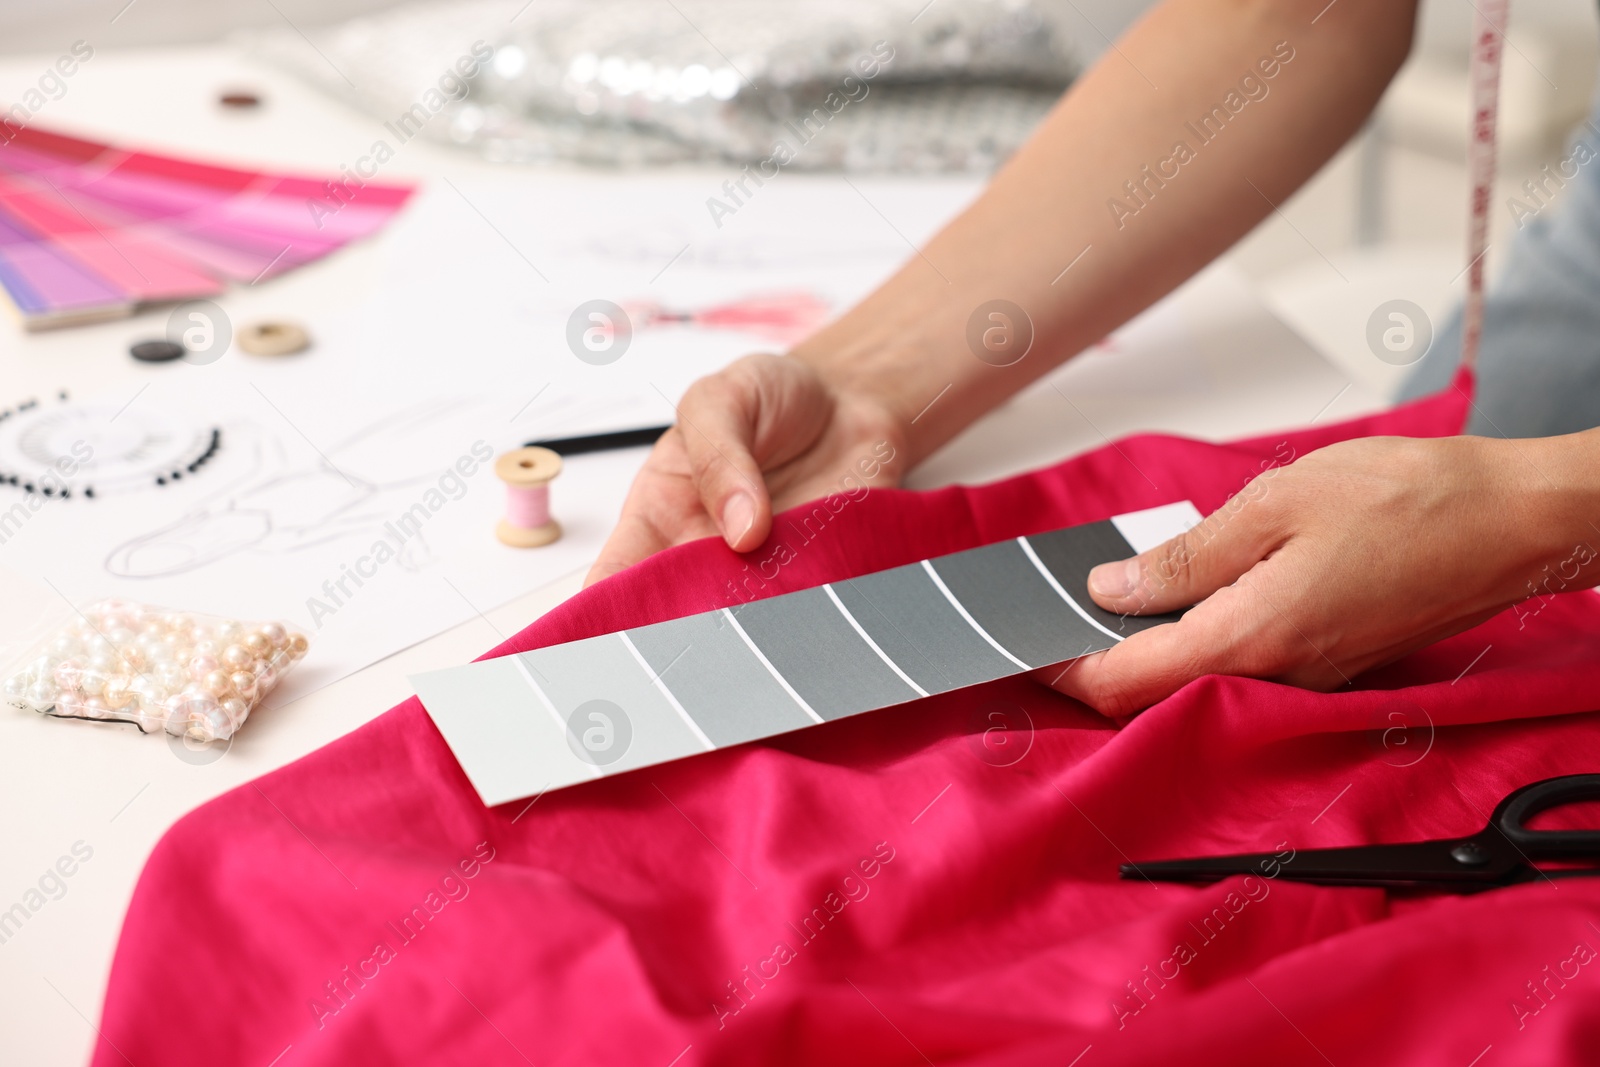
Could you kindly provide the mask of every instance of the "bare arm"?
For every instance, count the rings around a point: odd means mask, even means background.
[[[1360,127],[1409,50],[1415,0],[1222,0],[1167,0],[1138,23],[1084,75],[977,201],[875,293],[793,350],[788,358],[750,357],[694,384],[680,406],[678,425],[661,440],[635,482],[618,524],[589,577],[595,581],[673,543],[719,534],[740,552],[756,548],[769,534],[772,510],[838,491],[846,478],[888,485],[992,407],[1156,301],[1231,245],[1312,175]],[[1024,308],[1036,335],[1022,362],[1002,367],[977,359],[967,343],[968,322],[980,306],[998,297]]]
[[[1167,0],[1126,33],[1068,93],[1025,147],[1005,166],[982,197],[876,293],[793,352],[837,382],[875,394],[906,424],[949,381],[955,388],[908,435],[911,466],[993,406],[1158,300],[1238,240],[1320,168],[1358,130],[1409,51],[1415,4],[1388,0],[1321,0]],[[1023,307],[1037,331],[1033,351],[1015,368],[997,369],[974,359],[964,340],[968,318],[976,307],[998,296]]]

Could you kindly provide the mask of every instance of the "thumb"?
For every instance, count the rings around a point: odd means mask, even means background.
[[[1238,496],[1191,529],[1133,558],[1101,564],[1090,570],[1087,584],[1094,601],[1107,610],[1125,614],[1160,614],[1196,604],[1214,592],[1231,584],[1282,544],[1262,507],[1248,507],[1249,501]]]
[[[690,464],[691,476],[704,509],[728,545],[736,551],[749,551],[763,542],[770,530],[772,507],[761,459],[780,460],[787,457],[763,455],[775,451],[764,439],[771,436],[771,422],[782,421],[788,395],[781,382],[788,370],[785,360],[769,356],[751,356],[735,362],[721,372],[693,382],[677,408],[679,429]],[[804,435],[791,433],[779,436],[793,439]]]
[[[772,503],[764,472],[779,467],[812,449],[829,422],[836,402],[813,370],[791,359],[772,355],[749,355],[718,373],[693,383],[678,408],[679,426],[703,508],[734,551],[750,551],[764,541],[771,529]]]
[[[705,379],[691,387],[678,408],[678,426],[690,464],[692,478],[704,508],[728,545],[736,551],[748,551],[763,542],[770,528],[771,504],[761,468],[752,454],[756,415],[755,406],[740,385],[716,378]]]

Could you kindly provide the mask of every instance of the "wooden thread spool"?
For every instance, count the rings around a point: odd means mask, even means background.
[[[504,454],[495,462],[495,473],[507,486],[506,515],[497,523],[496,534],[501,542],[509,546],[523,548],[540,547],[556,541],[561,535],[560,525],[550,516],[548,499],[549,483],[561,473],[562,458],[551,450],[538,447],[525,447]]]

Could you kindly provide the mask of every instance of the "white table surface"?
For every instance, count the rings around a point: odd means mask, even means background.
[[[275,769],[343,735],[411,695],[407,674],[466,662],[577,591],[582,575],[576,573],[250,722],[224,759],[203,766],[180,761],[162,744],[134,744],[121,732],[21,714],[0,714],[0,805],[6,824],[0,856],[0,911],[11,906],[80,839],[94,852],[66,882],[66,894],[44,906],[0,948],[0,1063],[33,1065],[82,1064],[90,1053],[120,923],[143,863],[161,834],[182,814],[224,791]],[[978,424],[914,474],[914,487],[986,481],[1051,462],[1134,430],[1159,429],[1218,439],[1344,416],[1382,406],[1378,392],[1336,370],[1266,312],[1239,275],[1225,267],[1203,274],[1127,344],[1086,355]],[[68,93],[36,118],[40,125],[221,160],[330,174],[370,143],[374,122],[244,58],[228,45],[98,54],[71,81]],[[8,397],[58,389],[136,390],[150,370],[125,356],[129,340],[161,334],[165,308],[129,320],[35,335],[0,321],[0,380]],[[238,314],[312,319],[370,292],[386,245],[381,237],[254,289],[229,293],[225,307]],[[496,168],[444,148],[418,143],[409,147],[385,178],[471,175]],[[53,55],[0,61],[0,98],[29,85]],[[261,90],[268,104],[257,112],[226,112],[214,103],[219,88],[245,85]]]

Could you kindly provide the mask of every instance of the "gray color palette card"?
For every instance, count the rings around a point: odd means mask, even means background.
[[[1086,595],[1086,577],[1092,566],[1149,549],[1200,522],[1199,512],[1186,501],[1093,523],[1010,540],[738,606],[411,677],[419,696],[485,804],[494,805],[597,778],[993,680],[1099,651],[1171,617],[1125,617],[1102,611]]]

